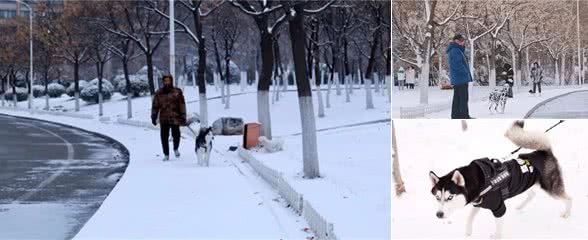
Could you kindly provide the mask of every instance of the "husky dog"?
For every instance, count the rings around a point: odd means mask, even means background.
[[[198,163],[199,166],[209,166],[210,152],[211,154],[212,148],[212,141],[214,140],[214,136],[212,131],[212,127],[208,127],[206,128],[201,128],[196,138],[196,145],[195,150],[197,155]]]
[[[510,88],[510,84],[503,84],[505,85],[501,88],[494,89],[489,95],[489,111],[492,112],[492,108],[494,105],[494,111],[498,113],[498,107],[500,107],[500,113],[504,113],[505,109],[506,101],[507,103],[508,93]]]
[[[265,149],[267,153],[268,152],[271,153],[283,150],[283,146],[284,144],[283,140],[279,139],[276,139],[270,140],[264,136],[260,136],[258,140],[259,140],[259,145]]]
[[[491,210],[496,220],[496,230],[493,237],[498,238],[502,237],[502,230],[503,216],[506,211],[505,200],[522,193],[537,184],[550,196],[565,203],[565,209],[560,217],[566,218],[571,214],[572,200],[565,190],[562,175],[558,161],[552,152],[552,148],[545,134],[541,132],[528,132],[523,130],[523,121],[516,121],[506,133],[505,136],[516,145],[524,148],[536,150],[529,153],[519,154],[517,159],[501,162],[485,158],[472,161],[469,165],[458,168],[439,178],[432,170],[429,175],[433,186],[431,192],[436,198],[439,205],[436,215],[439,218],[446,218],[457,209],[462,208],[470,203],[474,206],[467,220],[466,229],[466,236],[471,235],[473,220],[481,208]],[[520,210],[525,207],[535,195],[534,191],[529,189],[527,198],[516,208]]]

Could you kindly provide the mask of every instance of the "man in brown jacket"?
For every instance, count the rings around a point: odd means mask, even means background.
[[[174,152],[176,157],[180,156],[178,149],[179,147],[181,134],[180,131],[180,126],[186,124],[186,109],[184,96],[181,90],[173,86],[173,78],[169,75],[165,75],[163,78],[163,87],[158,90],[153,98],[151,117],[153,125],[157,125],[157,119],[159,115],[159,119],[161,134],[161,140],[164,156],[163,162],[169,160],[169,146],[168,142],[170,129],[171,129],[173,140]]]

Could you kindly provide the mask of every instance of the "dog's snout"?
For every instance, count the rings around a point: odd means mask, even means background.
[[[436,213],[436,216],[439,218],[443,218],[444,214],[443,212],[439,211]]]

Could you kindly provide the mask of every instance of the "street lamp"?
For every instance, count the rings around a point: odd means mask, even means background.
[[[32,36],[33,30],[33,9],[30,5],[25,2],[21,0],[14,0],[25,6],[29,9],[29,26],[30,30],[29,35],[29,53],[30,61],[29,82],[30,80],[28,99],[28,108],[32,110],[32,98],[33,76],[33,40]]]

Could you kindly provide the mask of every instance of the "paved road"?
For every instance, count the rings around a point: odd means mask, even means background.
[[[584,90],[580,91],[576,91],[571,93],[565,94],[548,99],[534,107],[527,115],[526,118],[572,119],[584,119],[588,118],[588,91]]]
[[[74,129],[51,123],[8,116],[0,114],[0,239],[71,239],[95,212],[123,174],[128,162],[128,153],[123,146],[109,139],[78,129]]]

